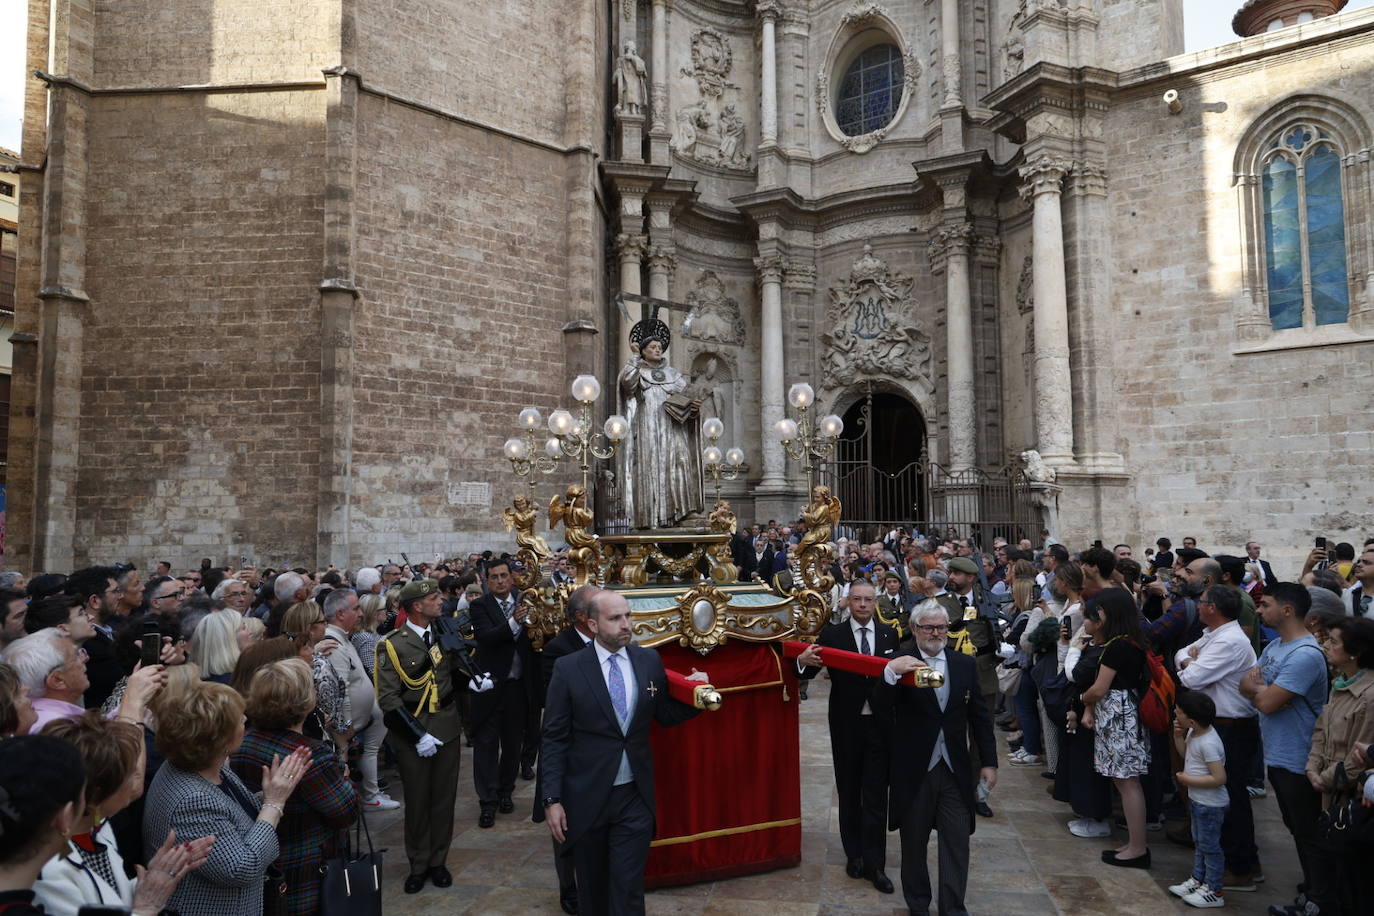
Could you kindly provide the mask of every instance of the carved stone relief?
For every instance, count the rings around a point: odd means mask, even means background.
[[[617,62],[614,81],[616,93],[616,104],[613,113],[618,116],[622,115],[637,116],[643,114],[647,98],[648,77],[645,61],[638,55],[634,41],[627,41]]]
[[[690,309],[683,323],[682,333],[685,337],[740,346],[744,342],[745,328],[738,302],[727,295],[723,284],[713,271],[706,270],[685,298]]]
[[[865,377],[882,376],[929,381],[932,355],[929,336],[915,323],[914,279],[890,272],[886,263],[874,254],[871,245],[865,244],[863,253],[853,266],[848,280],[830,289],[831,301],[827,309],[828,330],[821,335],[823,345],[822,366],[825,384],[832,388],[845,386]]]
[[[879,17],[890,18],[886,8],[874,2],[864,2],[860,0],[842,16],[840,23],[841,27],[856,23],[862,23]]]
[[[1034,304],[1033,273],[1033,257],[1028,254],[1024,258],[1019,277],[1016,293],[1016,302],[1019,314],[1025,314],[1032,310]]]
[[[692,68],[681,68],[680,73],[695,80],[700,96],[697,101],[680,105],[674,116],[675,129],[669,145],[680,156],[710,165],[741,170],[750,168],[751,158],[747,144],[747,128],[743,119],[737,112],[737,102],[725,103],[725,90],[738,90],[738,86],[728,80],[733,58],[728,41],[715,29],[705,28],[694,32],[691,42]]]
[[[1022,72],[1024,65],[1024,42],[1022,34],[1026,13],[1026,5],[1024,0],[1013,14],[1009,23],[1006,37],[1001,46],[1003,57],[1003,81],[1009,80]]]
[[[739,88],[727,79],[732,66],[732,53],[728,42],[720,32],[710,28],[696,30],[691,39],[691,49],[692,69],[681,69],[682,74],[694,78],[703,97],[720,98],[725,88]]]

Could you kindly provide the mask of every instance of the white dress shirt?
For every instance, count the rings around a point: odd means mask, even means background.
[[[876,615],[866,624],[861,624],[851,616],[849,620],[857,652],[863,655],[863,641],[860,630],[866,630],[869,650],[866,654],[877,655],[876,636]],[[872,711],[866,699],[861,711],[861,715],[871,715]]]
[[[626,648],[613,653],[596,641],[594,647],[600,670],[607,687],[608,695],[611,691],[609,658],[615,657],[624,683],[626,696],[626,721],[621,731],[627,731],[629,722],[633,719],[637,698],[637,681]],[[619,786],[633,781],[634,777],[626,751],[622,751],[620,766],[613,785]]]
[[[943,685],[933,690],[939,707],[943,713],[947,705],[950,690],[947,661],[944,649],[935,655],[927,655],[922,649],[919,657],[928,666],[940,672],[944,677]],[[942,761],[952,770],[953,766],[950,760],[943,727],[937,732],[937,736],[928,765],[928,771]],[[890,662],[883,675],[885,682],[890,685],[897,685],[898,678]]]
[[[428,626],[424,627],[423,628],[415,624],[411,618],[407,617],[406,626],[409,628],[424,641],[426,636],[431,632]]]
[[[1239,684],[1248,671],[1256,665],[1256,658],[1250,639],[1234,619],[1206,632],[1195,642],[1176,653],[1179,681],[1184,687],[1201,691],[1212,699],[1216,707],[1216,715],[1225,718],[1248,718],[1257,715],[1255,707],[1240,693]],[[1196,659],[1190,659],[1190,651],[1195,645],[1199,651]]]

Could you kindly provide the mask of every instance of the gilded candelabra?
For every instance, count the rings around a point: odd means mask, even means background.
[[[527,478],[530,489],[530,500],[533,501],[539,473],[546,474],[552,473],[558,466],[561,453],[561,445],[556,438],[551,437],[541,445],[537,441],[537,431],[543,422],[542,414],[536,408],[528,407],[520,412],[518,422],[524,433],[524,438],[510,438],[503,445],[503,454],[511,461],[512,467],[517,476]]]
[[[705,420],[702,425],[702,432],[709,443],[702,453],[704,471],[711,479],[715,493],[715,501],[718,506],[721,502],[720,487],[721,480],[736,480],[740,476],[745,456],[743,451],[736,447],[722,452],[717,443],[724,431],[724,425],[720,419],[712,417]]]
[[[560,454],[578,462],[582,473],[584,490],[590,490],[590,467],[593,459],[608,460],[616,454],[618,444],[629,432],[629,423],[622,415],[610,415],[603,425],[602,432],[592,432],[591,407],[601,393],[601,384],[595,377],[590,375],[580,375],[574,379],[571,388],[572,396],[579,405],[577,418],[566,409],[557,409],[548,417],[548,429],[554,436],[546,445],[551,452],[556,441]]]
[[[834,453],[837,441],[844,428],[843,420],[837,415],[831,414],[823,417],[814,429],[807,414],[814,405],[815,393],[811,386],[805,383],[792,384],[788,392],[788,401],[797,412],[797,420],[785,417],[774,423],[773,432],[781,442],[786,453],[795,460],[802,461],[807,478],[808,492],[814,486],[812,458],[823,462]]]

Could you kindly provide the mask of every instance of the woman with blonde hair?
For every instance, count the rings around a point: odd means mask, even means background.
[[[358,628],[350,637],[352,643],[357,652],[366,672],[371,677],[374,669],[376,645],[383,638],[377,631],[382,621],[386,607],[386,599],[380,594],[367,594],[362,597],[359,604],[361,616]]]
[[[282,618],[282,634],[293,641],[301,658],[310,665],[317,693],[317,710],[320,714],[321,733],[315,734],[313,717],[307,732],[312,737],[333,739],[343,754],[352,735],[352,718],[347,685],[343,678],[328,660],[327,655],[339,646],[335,640],[324,636],[327,623],[321,607],[313,601],[302,601],[290,607]]]
[[[36,721],[36,715],[27,689],[22,685],[16,672],[9,665],[0,663],[0,738],[27,734]]]
[[[198,665],[204,679],[227,684],[237,662],[240,652],[238,633],[244,619],[240,613],[231,608],[208,613],[196,626],[190,643],[189,660]]]
[[[303,732],[304,724],[316,705],[315,688],[310,666],[296,657],[268,663],[252,676],[245,710],[252,724],[231,759],[231,766],[248,788],[259,790],[263,771],[275,760],[305,750],[309,755],[309,764],[295,791],[285,801],[285,811],[277,830],[281,852],[274,865],[282,871],[287,889],[282,912],[290,916],[302,916],[318,911],[322,864],[337,853],[338,831],[354,822],[359,815],[358,794],[331,742],[309,739]]]

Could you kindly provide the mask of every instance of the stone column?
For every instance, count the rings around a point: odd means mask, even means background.
[[[651,118],[649,131],[650,145],[650,162],[657,164],[665,164],[669,161],[667,144],[670,134],[667,125],[667,76],[668,72],[667,37],[667,14],[668,0],[652,0],[651,96]]]
[[[1061,181],[1070,169],[1070,162],[1042,154],[1020,168],[1020,175],[1025,181],[1020,193],[1033,201],[1033,267],[1035,374],[1035,426],[1039,451],[1046,464],[1064,466],[1074,464],[1073,411],[1061,204]]]
[[[761,23],[761,118],[760,147],[776,145],[778,134],[777,101],[777,75],[775,29],[780,7],[778,0],[759,0],[757,10]]]
[[[648,247],[647,254],[649,273],[649,296],[661,299],[670,299],[671,283],[676,265],[675,246],[668,244],[658,244]],[[668,314],[660,313],[660,318],[669,324],[674,340],[678,339],[682,318],[681,314],[675,310],[663,310]]]
[[[643,235],[622,233],[616,236],[615,245],[620,267],[620,292],[642,295],[641,264],[647,245],[647,239]],[[614,368],[616,372],[627,363],[632,354],[629,348],[629,330],[638,319],[639,311],[639,303],[628,302],[625,306],[631,318],[622,325],[619,337],[617,362]]]
[[[772,427],[784,414],[784,340],[782,324],[782,294],[783,260],[778,254],[764,254],[754,260],[761,288],[761,359],[760,426],[762,437],[762,475],[759,488],[780,490],[786,487],[783,448],[772,433]]]
[[[963,107],[961,92],[961,69],[958,0],[942,0],[941,11],[942,55],[942,71],[945,87],[945,97],[941,108]]]
[[[962,223],[946,227],[937,233],[937,245],[943,250],[946,277],[947,380],[946,385],[949,438],[949,470],[953,473],[969,469],[976,465],[976,434],[973,321],[969,271],[969,253],[974,234],[970,224]]]

